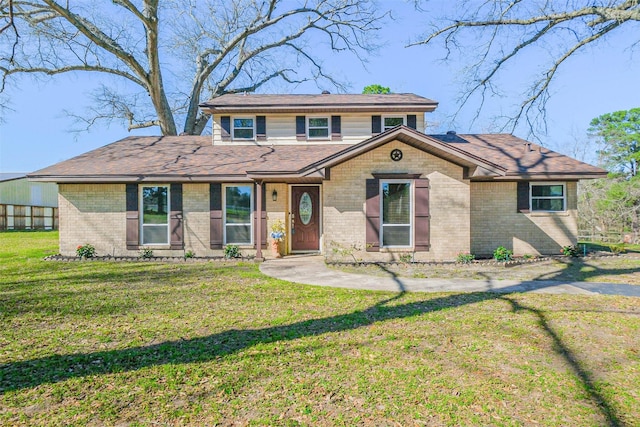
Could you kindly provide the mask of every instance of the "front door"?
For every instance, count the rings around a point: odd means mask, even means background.
[[[292,186],[291,227],[291,252],[319,251],[320,224],[319,205],[319,186]]]

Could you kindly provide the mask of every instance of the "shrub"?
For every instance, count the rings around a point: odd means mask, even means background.
[[[227,259],[235,258],[239,258],[241,256],[239,248],[237,245],[232,245],[230,244],[225,246],[224,251],[224,257]]]
[[[580,250],[578,246],[576,245],[568,245],[562,247],[561,252],[564,256],[578,257],[580,254]]]
[[[612,253],[617,255],[625,252],[625,243],[619,243],[615,244],[611,244],[610,243],[609,248]]]
[[[153,250],[149,248],[142,248],[139,253],[139,256],[144,259],[149,259],[153,257]]]
[[[511,260],[513,256],[513,251],[505,248],[506,247],[500,246],[494,250],[493,255],[493,256],[496,261],[506,262]]]
[[[535,256],[531,254],[525,254],[521,257],[525,260],[527,260],[534,259],[535,257]]]
[[[399,260],[404,263],[411,263],[413,260],[413,255],[409,253],[404,253],[406,254],[402,254],[399,256]]]
[[[475,255],[467,252],[468,253],[458,253],[456,257],[456,261],[457,263],[468,264],[474,261],[475,257]]]
[[[89,244],[84,244],[86,245],[79,245],[76,250],[77,255],[82,258],[91,258],[95,256],[95,248],[93,245]]]
[[[186,259],[190,258],[194,258],[196,254],[191,250],[189,250],[185,252],[184,257]]]

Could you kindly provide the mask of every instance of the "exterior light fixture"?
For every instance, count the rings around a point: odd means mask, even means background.
[[[277,201],[277,198],[278,194],[276,190],[274,189],[272,193],[272,199],[273,201]]]

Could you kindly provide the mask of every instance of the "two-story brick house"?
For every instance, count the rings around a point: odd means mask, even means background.
[[[360,95],[223,95],[200,106],[213,117],[213,136],[130,137],[30,174],[32,179],[59,183],[60,253],[73,256],[78,244],[93,243],[99,255],[136,255],[141,247],[152,248],[157,255],[180,256],[191,250],[198,256],[220,256],[226,244],[237,244],[246,255],[266,256],[269,227],[278,219],[286,223],[285,253],[317,252],[331,258],[337,249],[348,249],[359,259],[388,260],[410,252],[416,260],[452,260],[460,251],[488,256],[500,244],[519,254],[557,253],[562,246],[577,243],[577,181],[605,176],[605,171],[507,134],[463,135],[450,132],[444,135],[425,135],[425,113],[435,110],[437,102],[412,94]]]

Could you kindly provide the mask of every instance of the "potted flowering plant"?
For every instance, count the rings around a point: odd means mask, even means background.
[[[274,257],[278,258],[281,257],[280,248],[280,244],[284,239],[286,234],[285,231],[285,226],[283,220],[277,220],[272,224],[270,236],[273,239],[271,243],[272,250]]]

